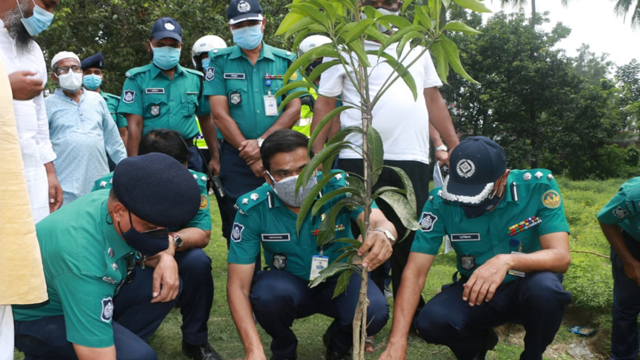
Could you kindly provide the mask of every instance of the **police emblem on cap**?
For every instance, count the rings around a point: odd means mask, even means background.
[[[127,103],[131,103],[134,101],[135,97],[135,91],[131,90],[126,90],[124,91],[123,102]]]
[[[279,270],[283,270],[286,268],[287,262],[287,257],[285,254],[279,253],[280,254],[275,254],[273,258],[273,267]]]
[[[234,105],[238,105],[242,100],[241,94],[238,92],[234,92],[230,94],[230,102]]]
[[[156,115],[157,117],[160,113],[160,106],[158,105],[152,105],[150,109],[150,114],[155,117]]]
[[[461,256],[460,259],[460,263],[462,268],[466,270],[470,270],[474,268],[475,268],[476,264],[475,265],[475,260],[474,256],[468,255],[470,256]]]
[[[456,167],[456,170],[459,176],[463,178],[468,178],[474,175],[475,171],[476,170],[475,165],[471,160],[467,159],[461,159],[458,163]]]
[[[105,322],[110,322],[113,316],[114,305],[111,297],[108,297],[101,300],[102,308],[100,319]]]
[[[231,235],[231,239],[235,242],[240,242],[242,237],[242,231],[244,230],[244,226],[236,222],[234,222],[232,231]]]
[[[171,31],[175,29],[175,27],[171,22],[170,24],[169,22],[164,24],[165,29],[166,29]]]
[[[244,1],[240,1],[238,4],[238,8],[237,6],[238,11],[242,13],[247,12],[251,10],[251,6],[246,2]]]
[[[613,210],[613,215],[619,218],[624,218],[627,214],[628,216],[628,212],[621,207],[619,205],[619,207]]]
[[[215,74],[215,70],[213,67],[209,67],[206,72],[205,79],[207,81],[212,81],[214,78]]]
[[[432,231],[434,225],[438,218],[438,217],[433,214],[430,212],[423,212],[419,221],[419,223],[421,227],[421,231],[425,232],[429,232]]]

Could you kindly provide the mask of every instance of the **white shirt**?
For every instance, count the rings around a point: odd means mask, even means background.
[[[410,49],[407,45],[400,59],[409,54],[403,62],[406,66],[416,59],[418,59],[409,69],[417,88],[418,95],[415,101],[410,89],[401,78],[395,81],[378,102],[373,110],[373,126],[382,136],[385,160],[429,162],[429,119],[423,89],[442,86],[428,51],[420,57],[421,48]],[[360,104],[360,96],[349,79],[342,65],[336,65],[322,73],[318,92],[325,97],[340,97],[344,104]],[[378,93],[389,76],[396,74],[390,66],[375,55],[367,55],[372,68],[368,68],[370,99]],[[350,109],[342,112],[340,116],[341,128],[352,126],[362,126],[361,113],[358,109]],[[362,159],[360,154],[350,149],[345,149],[340,154],[341,159]],[[362,137],[358,134],[351,134],[345,139],[361,147]],[[365,50],[378,50],[381,44],[365,40]],[[392,44],[384,52],[398,59],[396,51],[397,44]],[[324,62],[333,60],[325,58]]]

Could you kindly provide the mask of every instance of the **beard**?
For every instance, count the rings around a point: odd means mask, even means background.
[[[17,7],[7,12],[5,18],[5,25],[10,35],[16,41],[16,47],[19,52],[24,52],[29,49],[33,38],[24,26],[21,21],[23,17],[20,9],[29,9],[30,4],[30,0],[20,0],[20,8]]]

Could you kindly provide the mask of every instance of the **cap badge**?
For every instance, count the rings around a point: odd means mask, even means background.
[[[238,11],[242,13],[247,12],[251,10],[251,6],[246,2],[244,1],[240,1],[238,4],[238,8],[237,6]]]
[[[166,30],[170,30],[171,31],[175,29],[175,26],[171,23],[165,23],[164,26]]]
[[[456,167],[457,172],[459,176],[464,178],[468,178],[474,175],[475,171],[476,170],[475,165],[471,160],[467,159],[463,159],[458,162],[458,163]]]

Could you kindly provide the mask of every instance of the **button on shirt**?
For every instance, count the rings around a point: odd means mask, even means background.
[[[118,234],[108,214],[107,205],[109,190],[102,190],[87,195],[73,203],[51,214],[36,225],[36,230],[42,256],[49,300],[43,307],[27,308],[14,307],[14,317],[16,321],[29,321],[49,316],[63,315],[65,319],[67,341],[89,347],[108,347],[114,345],[112,324],[113,308],[113,298],[119,286],[126,277],[126,258],[133,256],[134,251]]]
[[[640,207],[640,177],[636,177],[624,183],[620,188],[618,192],[599,212],[597,216],[599,221],[608,225],[618,225],[635,239],[640,241]]]
[[[143,136],[151,130],[162,128],[178,131],[186,139],[190,139],[196,136],[198,132],[195,115],[207,115],[209,111],[200,112],[199,106],[206,101],[201,94],[202,86],[200,76],[193,71],[177,65],[173,79],[169,78],[163,71],[153,64],[149,64],[139,68],[132,69],[127,72],[127,78],[124,84],[122,97],[118,109],[118,114],[135,114],[143,117]]]
[[[556,181],[549,178],[550,172],[544,169],[533,169],[531,170],[512,170],[507,180],[506,193],[504,197],[494,210],[475,218],[467,218],[459,203],[445,201],[439,196],[440,188],[432,190],[431,197],[424,206],[420,219],[421,230],[417,231],[411,251],[432,255],[436,255],[442,243],[443,236],[448,235],[457,256],[457,269],[463,276],[470,277],[474,270],[496,255],[518,251],[521,243],[523,253],[531,253],[542,249],[538,237],[555,232],[570,232],[565,216],[563,202]],[[541,218],[541,223],[510,236],[509,228],[533,216]],[[462,256],[467,257],[472,256],[475,267],[468,269],[461,267]],[[504,282],[515,280],[517,276],[507,275]]]
[[[79,103],[68,97],[61,89],[57,89],[54,94],[45,99],[47,114],[49,121],[50,136],[54,151],[58,156],[54,163],[59,181],[63,190],[64,201],[63,205],[67,205],[81,196],[90,192],[95,180],[109,172],[109,168],[106,155],[107,152],[116,165],[127,156],[125,148],[117,128],[101,95],[84,89]]]

